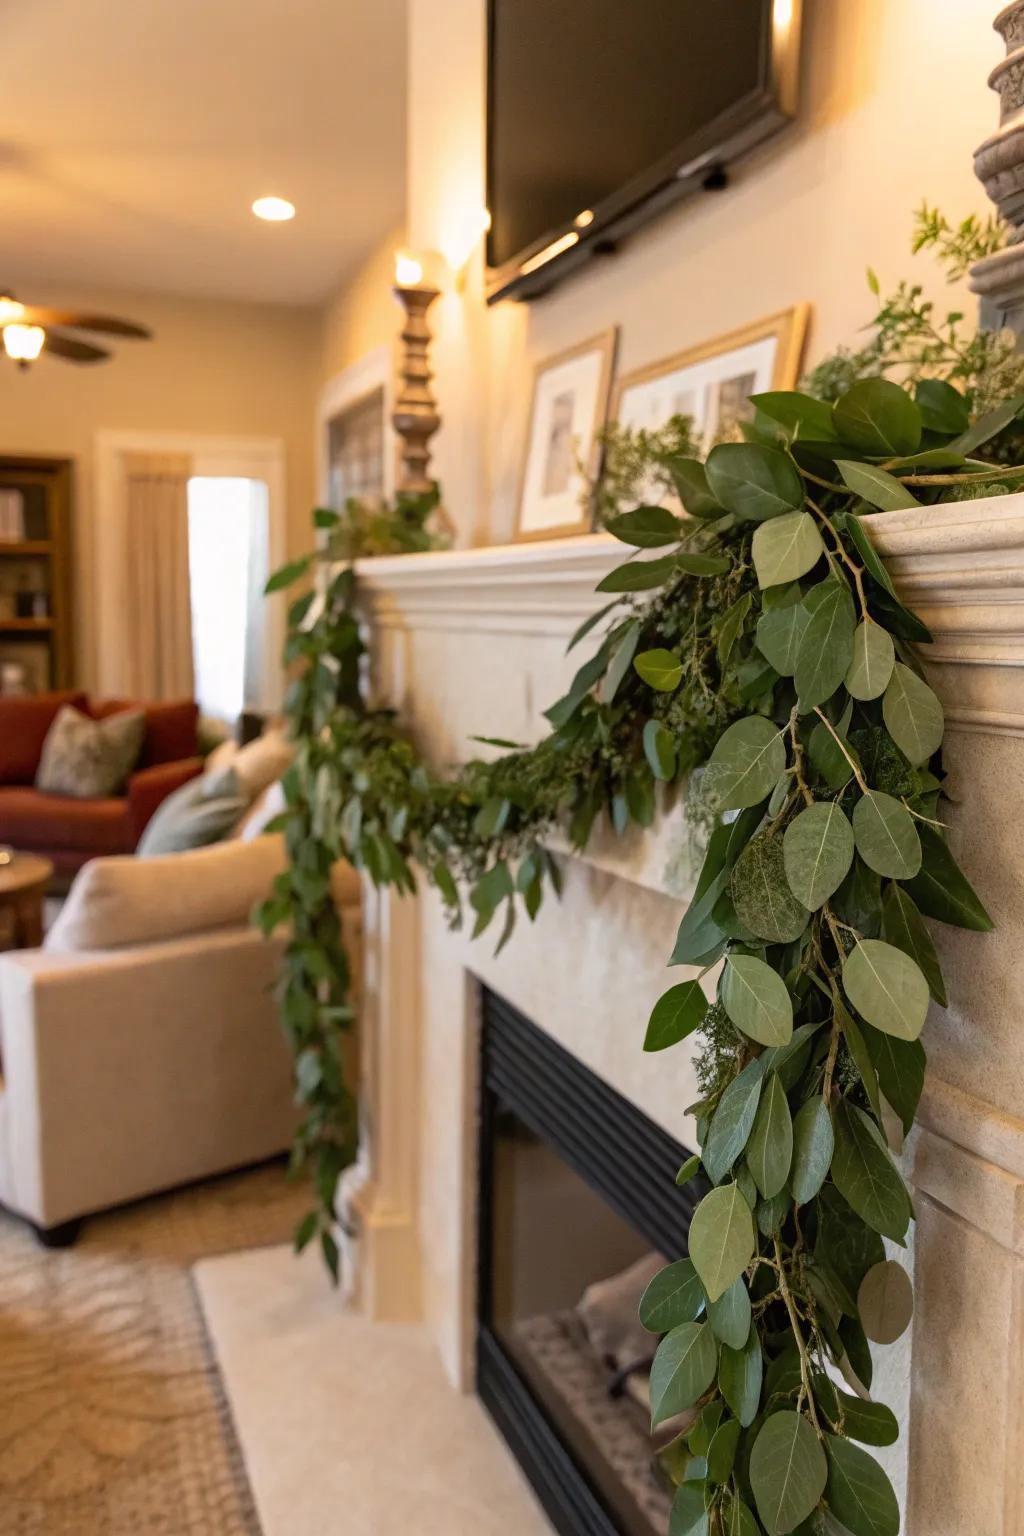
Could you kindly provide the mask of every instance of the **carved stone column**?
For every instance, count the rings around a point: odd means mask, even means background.
[[[989,84],[1000,96],[1000,128],[975,151],[975,170],[999,212],[1015,228],[1014,243],[1007,248],[976,263],[971,270],[970,288],[982,297],[985,308],[983,318],[994,327],[1008,326],[1024,338],[1024,243],[1024,166],[1024,0],[1015,0],[996,15],[994,26],[1005,41],[1006,56],[989,75]]]

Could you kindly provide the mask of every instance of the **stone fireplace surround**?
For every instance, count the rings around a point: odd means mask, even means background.
[[[918,1315],[914,1336],[876,1354],[875,1392],[901,1417],[901,1443],[882,1453],[904,1506],[908,1536],[1015,1536],[1024,1529],[1024,973],[1020,960],[1024,922],[1024,494],[871,517],[865,520],[903,594],[932,630],[931,675],[946,704],[953,848],[999,925],[986,936],[936,926],[950,998],[949,1010],[933,1009],[925,1034],[930,1069],[918,1125],[904,1153],[917,1208],[916,1249],[903,1259],[914,1268]],[[697,1095],[685,1047],[647,1057],[640,1048],[650,1007],[667,986],[693,972],[664,969],[700,859],[678,803],[646,834],[600,837],[583,856],[564,856],[564,898],[547,897],[534,925],[523,918],[501,956],[492,954],[497,935],[448,931],[436,892],[401,899],[367,889],[363,1184],[354,1194],[361,1234],[354,1259],[359,1303],[370,1318],[424,1318],[453,1382],[472,1391],[476,1235],[477,1003],[481,981],[499,993],[682,1142],[695,1143],[682,1109]],[[586,648],[566,658],[565,643],[578,623],[604,601],[592,589],[625,552],[610,536],[367,560],[358,569],[371,638],[374,690],[413,724],[422,749],[439,765],[485,750],[468,739],[476,732],[532,743],[546,727],[540,711],[562,693]]]

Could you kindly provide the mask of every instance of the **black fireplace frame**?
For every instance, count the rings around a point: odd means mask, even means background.
[[[705,1189],[699,1179],[677,1188],[674,1175],[690,1152],[499,995],[482,986],[479,1149],[478,1284],[476,1370],[478,1395],[515,1455],[559,1536],[621,1536],[620,1528],[503,1345],[493,1326],[492,1240],[493,1236],[495,1118],[502,1107],[511,1110],[653,1247],[672,1259],[685,1256],[690,1219]]]

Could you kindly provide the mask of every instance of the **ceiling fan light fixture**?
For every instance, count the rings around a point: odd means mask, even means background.
[[[295,207],[289,200],[276,196],[263,196],[255,200],[251,206],[251,211],[259,218],[268,222],[286,222],[295,217]]]
[[[23,365],[36,360],[42,351],[46,336],[44,328],[38,325],[29,325],[17,323],[8,323],[3,328],[3,342],[5,351],[8,357]]]

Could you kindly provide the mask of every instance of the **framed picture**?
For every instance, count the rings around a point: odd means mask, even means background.
[[[581,504],[586,486],[583,470],[588,476],[596,473],[599,450],[597,435],[606,421],[617,332],[614,327],[538,365],[535,375],[518,511],[516,539],[537,539],[590,531],[590,512]]]
[[[754,414],[749,395],[772,389],[796,388],[811,306],[804,303],[623,376],[617,383],[611,416],[621,426],[652,431],[661,428],[675,415],[690,416],[703,453],[717,441],[738,437],[740,423]]]

